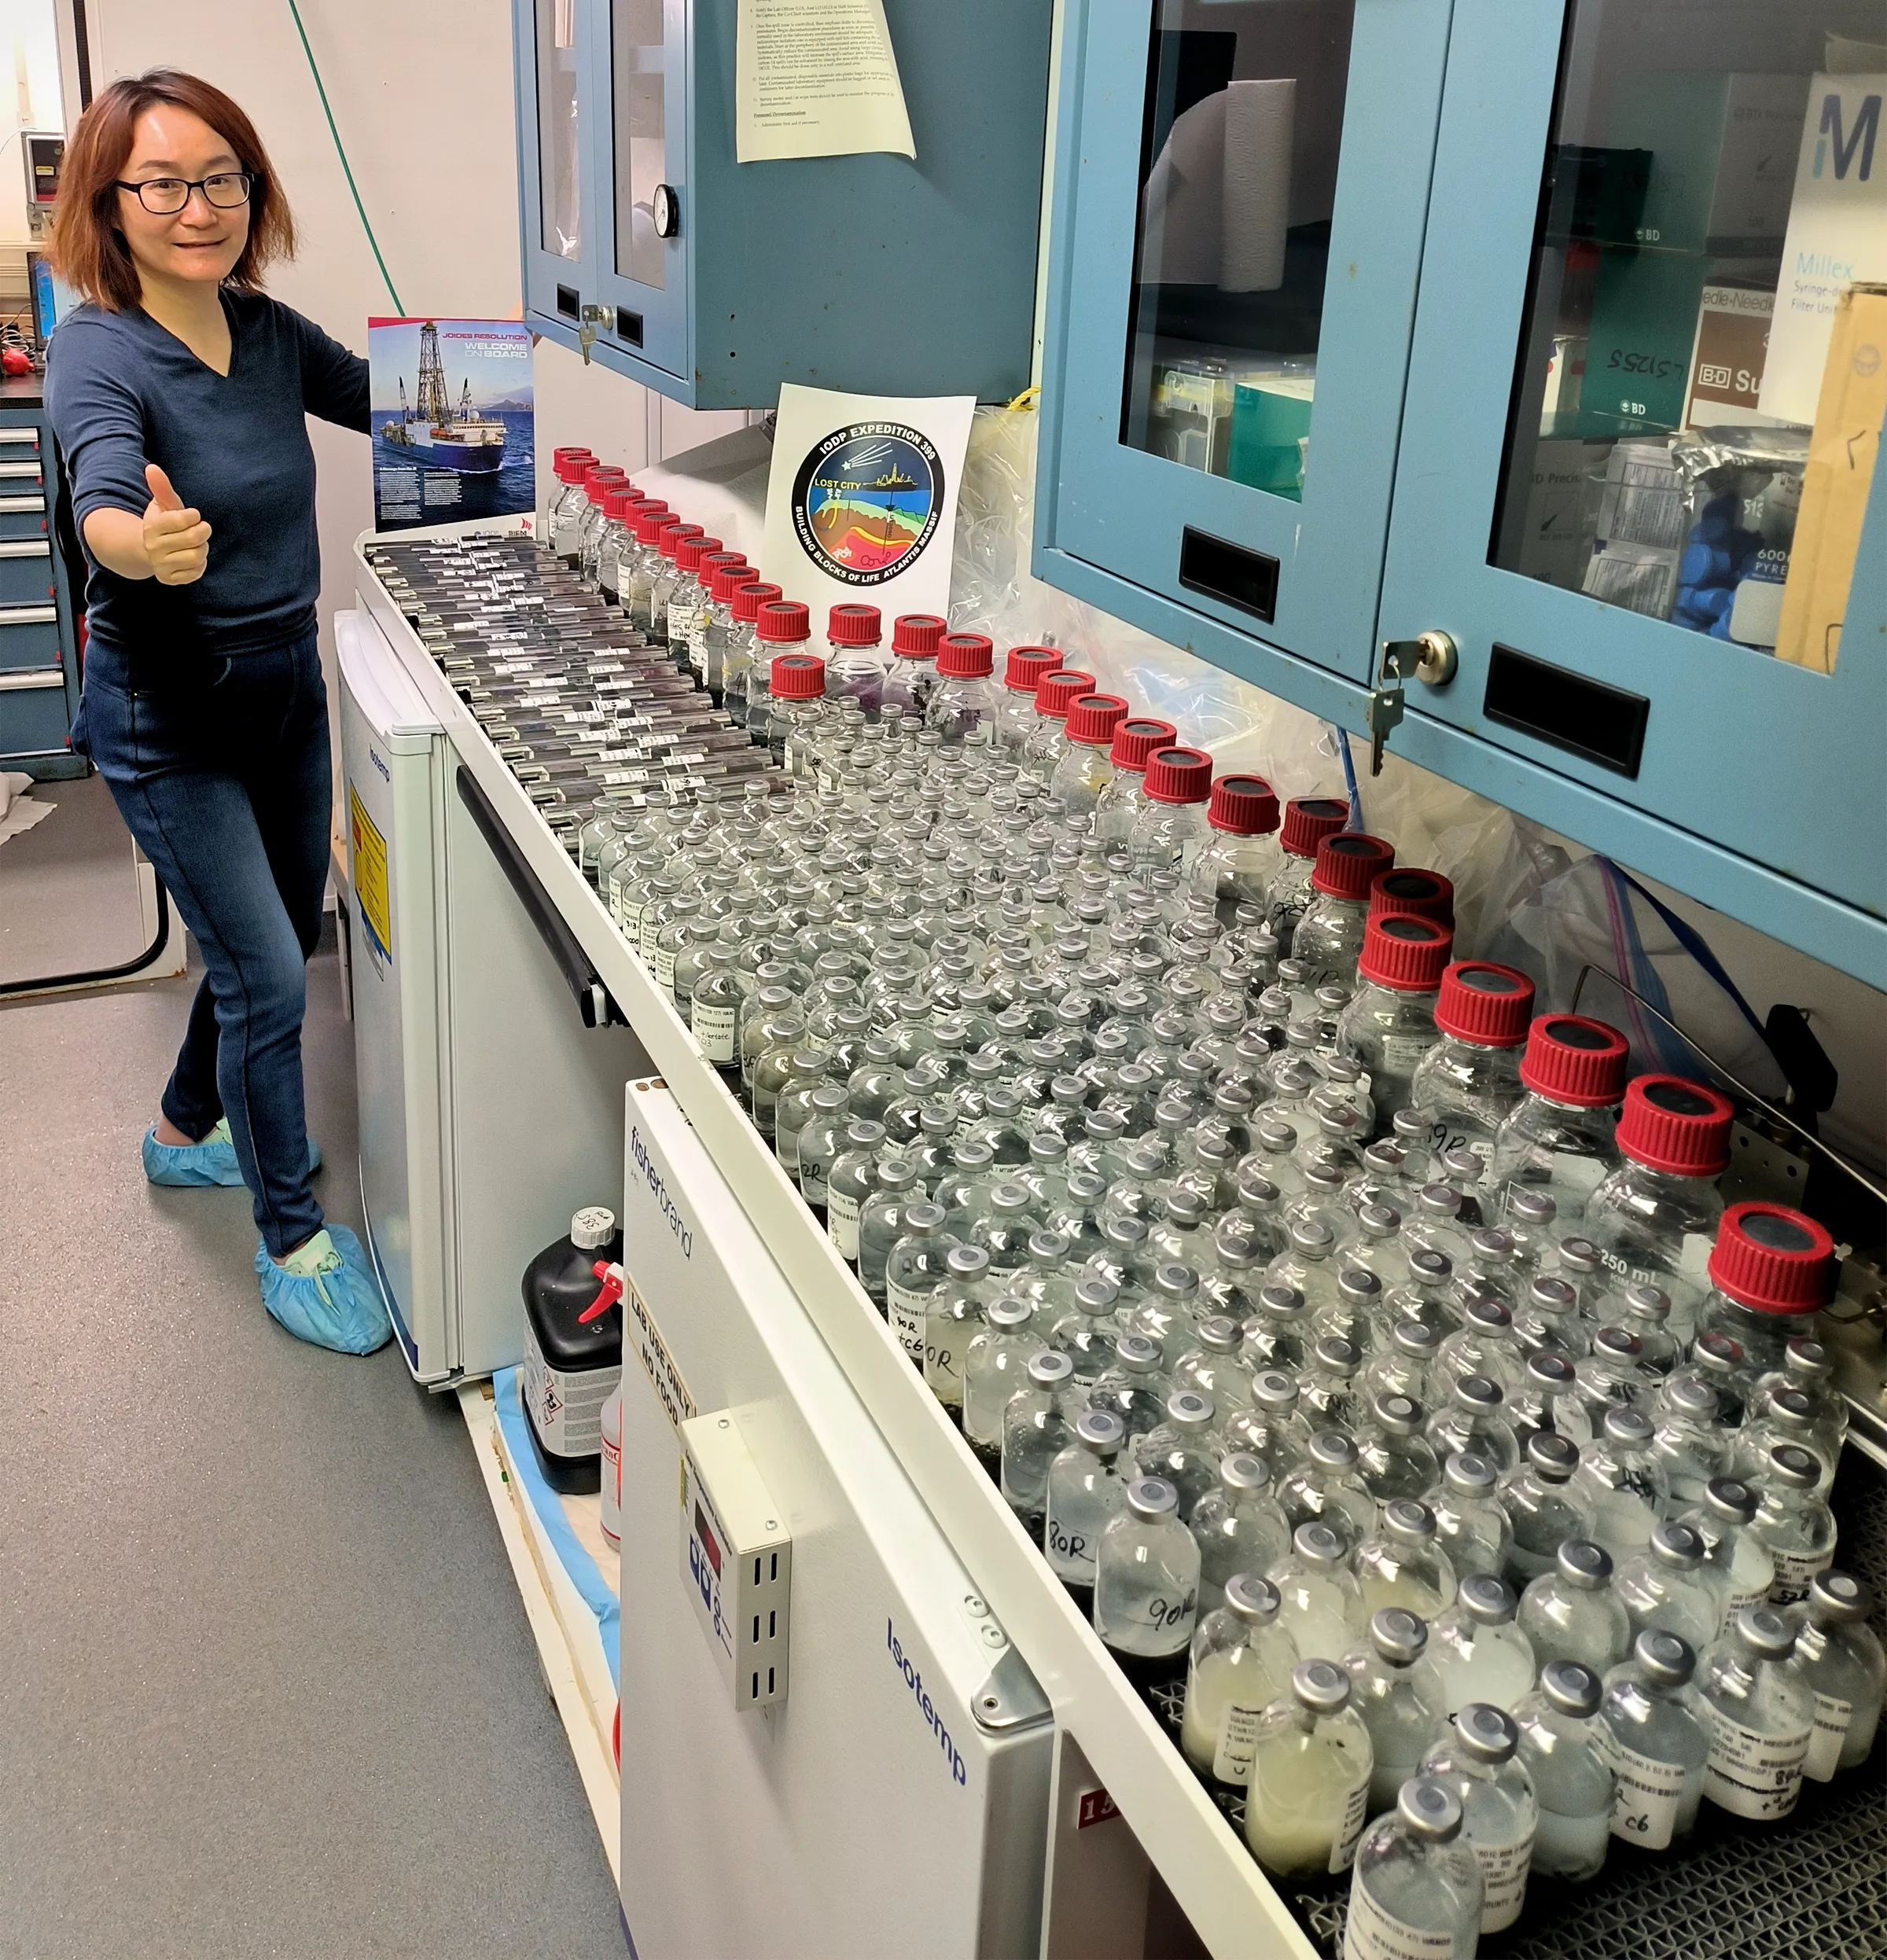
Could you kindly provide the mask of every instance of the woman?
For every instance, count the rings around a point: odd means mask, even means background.
[[[331,792],[329,730],[314,623],[319,580],[313,460],[303,413],[365,432],[369,406],[366,364],[259,289],[264,267],[293,251],[292,222],[255,128],[235,102],[200,79],[159,70],[109,86],[84,113],[68,144],[53,256],[60,275],[85,296],[49,346],[46,403],[71,481],[73,513],[88,561],[89,648],[75,744],[89,754],[201,951],[208,971],[142,1155],[152,1182],[184,1186],[247,1184],[262,1241],[255,1260],[267,1311],[298,1337],[346,1352],[371,1352],[389,1338],[389,1321],[357,1238],[326,1224],[308,1182],[319,1157],[306,1134],[300,1047],[307,961],[319,934],[329,848]]]

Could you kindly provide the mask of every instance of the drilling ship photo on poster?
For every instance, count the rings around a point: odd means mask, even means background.
[[[376,524],[379,529],[528,513],[535,503],[530,333],[517,322],[407,318],[369,321],[369,347]]]

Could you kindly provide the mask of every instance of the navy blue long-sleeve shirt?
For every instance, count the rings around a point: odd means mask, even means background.
[[[138,308],[116,313],[82,305],[57,328],[48,347],[45,400],[69,478],[79,534],[93,509],[112,506],[141,517],[149,502],[145,463],[162,467],[185,504],[197,508],[212,528],[204,575],[184,586],[124,579],[88,557],[87,624],[97,639],[129,653],[156,655],[181,642],[223,654],[241,653],[295,638],[313,624],[319,583],[314,459],[304,414],[364,432],[369,428],[368,365],[293,310],[265,296],[223,293],[232,340],[230,373],[219,376],[173,335]]]

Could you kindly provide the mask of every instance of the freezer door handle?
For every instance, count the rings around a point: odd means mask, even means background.
[[[575,998],[583,1025],[592,1028],[628,1024],[627,1020],[609,993],[570,927],[558,912],[481,789],[462,763],[455,771],[458,796],[490,848]]]

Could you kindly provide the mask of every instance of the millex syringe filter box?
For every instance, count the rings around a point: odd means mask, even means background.
[[[1812,79],[1795,167],[1793,198],[1760,399],[1763,413],[1803,426],[1815,424],[1836,313],[1844,292],[1857,285],[1887,282],[1887,132],[1882,127],[1887,74],[1816,75]]]
[[[1668,252],[1745,253],[1776,248],[1786,232],[1810,85],[1805,75],[1657,72],[1634,69],[1617,79],[1606,137],[1609,147],[1653,152],[1653,166],[1635,237],[1609,241],[1653,245]]]

